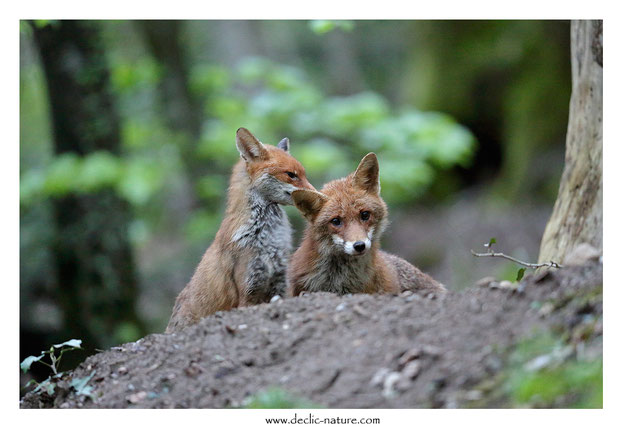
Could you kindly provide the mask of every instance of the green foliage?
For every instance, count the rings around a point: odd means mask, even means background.
[[[517,273],[516,281],[521,281],[525,273],[526,269],[527,268],[520,268]]]
[[[121,343],[125,343],[133,341],[141,337],[141,333],[139,328],[136,324],[129,322],[123,322],[116,326],[115,331],[115,338],[117,342]]]
[[[353,21],[327,20],[313,20],[309,22],[310,29],[315,33],[321,35],[332,31],[338,28],[345,31],[351,31],[354,29],[354,25]]]
[[[601,408],[603,404],[603,365],[601,357],[593,360],[588,361],[569,359],[569,347],[550,334],[540,334],[519,343],[510,358],[511,368],[505,382],[505,389],[515,406],[547,407],[562,406],[573,408]]]
[[[30,356],[25,359],[20,363],[20,367],[23,371],[25,373],[29,370],[32,364],[41,360],[41,359],[46,355],[42,353],[41,355],[37,356]]]
[[[373,91],[345,96],[325,96],[301,70],[272,63],[262,58],[248,58],[240,63],[235,72],[228,75],[228,79],[218,78],[221,85],[207,101],[206,113],[210,120],[206,122],[197,155],[228,169],[239,157],[232,142],[235,131],[239,126],[245,126],[267,143],[275,143],[284,136],[291,137],[293,154],[305,165],[309,179],[317,185],[352,172],[361,158],[368,152],[376,151],[380,159],[383,196],[390,204],[411,203],[427,189],[434,179],[437,171],[459,165],[468,166],[475,147],[475,140],[469,131],[444,114],[432,112],[421,112],[410,107],[393,110],[385,98]],[[194,82],[211,82],[217,76],[226,76],[225,69],[201,66],[192,72]]]
[[[31,170],[22,174],[20,190],[20,203],[26,207],[41,198],[48,197],[56,197],[71,194],[85,194],[112,187],[116,189],[119,195],[135,205],[145,204],[158,190],[164,179],[165,171],[147,160],[134,158],[128,159],[119,158],[107,152],[101,151],[80,157],[72,153],[60,155],[54,158],[47,167],[41,170]]]
[[[92,371],[91,374],[82,378],[73,378],[70,385],[76,392],[79,395],[87,396],[93,399],[93,393],[92,395],[93,387],[87,385],[87,384],[95,374],[95,371]]]
[[[322,408],[321,406],[305,399],[297,397],[282,389],[274,387],[253,395],[245,400],[244,408],[257,409],[288,409],[297,408],[301,409]]]
[[[59,367],[63,354],[72,350],[81,349],[81,345],[82,341],[78,339],[73,339],[51,346],[50,349],[42,351],[39,356],[30,356],[24,359],[20,364],[20,368],[24,373],[28,372],[34,363],[39,363],[49,367],[53,373],[49,377],[40,383],[38,383],[34,380],[29,381],[24,387],[26,387],[32,384],[38,384],[33,392],[43,391],[50,395],[54,393],[56,382],[64,373],[59,371]],[[47,356],[49,363],[43,360]]]

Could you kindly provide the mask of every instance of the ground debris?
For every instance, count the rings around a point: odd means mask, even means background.
[[[92,356],[67,376],[71,379],[85,378],[97,367],[97,378],[93,380],[95,400],[85,399],[69,388],[50,397],[29,393],[20,401],[20,407],[107,408],[147,407],[160,408],[217,408],[244,404],[245,398],[275,386],[319,405],[334,408],[376,407],[381,408],[456,407],[485,404],[489,394],[496,389],[485,386],[487,380],[495,380],[507,363],[503,352],[524,336],[540,329],[558,329],[574,346],[543,355],[522,363],[522,369],[536,373],[578,356],[598,357],[602,349],[584,344],[587,338],[601,336],[603,330],[601,297],[575,300],[576,295],[591,293],[603,284],[601,262],[592,260],[589,265],[564,268],[547,274],[526,276],[521,283],[525,289],[522,294],[511,294],[490,288],[490,280],[461,292],[448,291],[442,299],[428,299],[417,294],[340,296],[327,293],[316,293],[216,314],[175,334],[152,334],[137,342],[126,344]],[[499,408],[505,403],[492,403]]]

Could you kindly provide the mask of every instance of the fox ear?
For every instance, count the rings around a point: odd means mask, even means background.
[[[307,219],[312,223],[328,199],[325,195],[319,192],[310,190],[294,190],[292,193],[294,204],[303,215]]]
[[[361,161],[353,176],[353,185],[358,188],[370,193],[377,194],[380,192],[379,171],[378,159],[374,153],[368,153]]]
[[[242,158],[249,162],[260,159],[264,159],[268,156],[268,152],[261,142],[250,132],[245,128],[240,127],[236,133],[236,146]]]
[[[290,143],[288,137],[284,138],[278,143],[277,147],[285,151],[285,152],[289,152]]]

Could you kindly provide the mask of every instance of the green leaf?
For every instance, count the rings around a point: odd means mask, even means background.
[[[324,34],[332,31],[337,28],[339,28],[345,31],[351,31],[354,27],[354,23],[351,21],[324,20],[311,20],[309,24],[310,29],[317,34]]]
[[[42,358],[46,355],[42,353],[40,356],[30,356],[26,358],[20,363],[20,367],[23,371],[25,373],[28,371],[33,363],[38,361],[42,359]]]
[[[491,238],[487,244],[484,246],[490,249],[492,246],[492,245],[496,243],[496,239],[495,238]]]
[[[32,391],[36,393],[43,390],[49,395],[53,395],[55,389],[56,383],[51,382],[50,378],[47,378],[47,379],[38,384],[36,388]]]
[[[81,344],[82,340],[78,339],[72,339],[62,343],[53,345],[54,348],[61,348],[64,346],[72,347],[77,348],[81,348]]]
[[[56,383],[51,382],[47,382],[44,386],[45,389],[48,395],[53,395],[56,385]]]
[[[93,371],[90,375],[82,378],[75,378],[71,381],[70,386],[74,388],[79,396],[80,395],[88,396],[92,398],[94,396],[92,395],[93,387],[86,385],[91,379],[94,375],[96,371]]]
[[[526,268],[522,268],[518,270],[517,275],[516,281],[520,281],[523,278]]]

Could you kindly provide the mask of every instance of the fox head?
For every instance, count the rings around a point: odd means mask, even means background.
[[[298,189],[316,190],[307,180],[303,166],[293,157],[289,153],[289,138],[284,138],[275,146],[265,145],[245,128],[239,128],[236,133],[236,146],[246,166],[246,170],[250,179],[251,187],[269,201],[285,205],[293,205],[292,192]]]
[[[378,242],[387,224],[387,206],[380,196],[379,167],[377,158],[374,153],[369,153],[361,161],[355,172],[344,178],[327,183],[320,192],[309,190],[298,190],[293,193],[294,204],[308,220],[311,224],[307,234],[312,234],[313,239],[318,242],[320,251],[326,253],[359,256],[369,253],[372,246]]]

